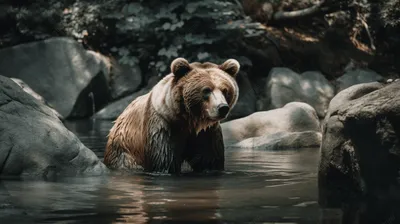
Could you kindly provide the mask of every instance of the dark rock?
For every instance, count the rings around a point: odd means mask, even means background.
[[[384,79],[383,77],[374,71],[367,69],[360,69],[354,68],[356,69],[350,69],[343,75],[336,80],[336,92],[339,92],[353,85],[364,83],[374,82],[379,81]]]
[[[267,111],[257,112],[245,117],[227,122],[221,124],[222,131],[225,144],[228,145],[234,144],[242,141],[246,139],[275,134],[281,132],[300,132],[309,131],[320,132],[320,124],[315,109],[306,103],[298,102],[292,102],[285,105],[281,108]]]
[[[318,176],[319,188],[319,203],[325,207],[339,207],[346,203],[357,201],[358,199],[369,198],[392,200],[400,199],[398,180],[400,165],[400,147],[399,143],[400,129],[400,82],[395,82],[387,85],[382,83],[374,82],[370,83],[354,85],[342,91],[332,99],[323,127],[323,137],[321,147],[321,157]]]
[[[330,118],[331,114],[337,111],[342,107],[344,103],[357,99],[371,92],[381,88],[383,84],[376,82],[372,82],[370,83],[357,84],[340,92],[330,101],[329,108],[326,115],[325,120],[322,125],[326,124],[328,119]]]
[[[131,66],[132,65],[119,64],[115,61],[112,65],[112,73],[110,79],[111,95],[113,100],[115,99],[119,99],[133,93],[138,90],[139,87],[142,83],[142,75],[139,66],[135,65]]]
[[[52,38],[47,40],[18,45],[13,47],[0,50],[0,74],[8,77],[12,77],[20,79],[30,86],[33,90],[41,96],[56,110],[65,118],[76,117],[85,117],[93,114],[93,108],[102,108],[109,100],[110,96],[108,84],[108,78],[109,69],[108,62],[94,52],[85,50],[80,43],[72,39],[66,38]]]
[[[400,219],[400,208],[397,201],[386,202],[372,199],[373,200],[366,200],[362,202],[358,202],[354,201],[354,203],[343,206],[343,214],[341,223],[358,224],[370,223],[391,224],[399,223]],[[336,208],[331,210],[337,210]],[[326,210],[326,208],[323,209]]]
[[[334,97],[334,88],[320,72],[312,71],[305,72],[300,75],[288,68],[282,68],[278,67],[271,70],[265,85],[263,98],[258,101],[258,111],[279,108],[290,102],[304,102],[314,107],[319,117],[324,117],[330,100]]]
[[[54,111],[24,91],[14,82],[10,79],[3,76],[0,76],[0,169],[0,174],[2,177],[9,176],[16,176],[34,178],[50,178],[60,175],[77,175],[81,174],[94,175],[105,173],[109,171],[104,164],[98,159],[92,151],[85,147],[73,133],[68,130],[58,118]]]

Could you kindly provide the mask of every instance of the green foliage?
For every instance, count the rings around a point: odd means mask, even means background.
[[[386,0],[388,1],[384,1],[382,8],[381,15],[380,15],[383,21],[386,26],[390,26],[395,27],[400,25],[400,0]]]
[[[237,58],[242,66],[252,66],[251,60],[242,51],[246,46],[250,46],[244,51],[256,58],[257,53],[252,50],[266,45],[262,44],[271,40],[259,24],[253,22],[242,13],[246,10],[245,3],[242,8],[238,3],[247,1],[227,0],[67,0],[62,1],[54,0],[17,1],[13,0],[4,0],[0,6],[0,22],[3,28],[0,32],[0,48],[57,36],[63,36],[72,37],[83,43],[85,47],[105,54],[114,56],[121,64],[139,65],[143,74],[152,74],[165,75],[172,60],[177,57],[184,57],[191,61],[211,61],[219,64],[228,58]],[[395,53],[398,52],[400,40],[398,36],[400,9],[400,0],[375,1],[369,0],[339,0],[337,1],[327,1],[339,8],[342,13],[332,13],[324,18],[330,26],[335,25],[336,29],[352,34],[367,44],[370,43],[366,34],[363,22],[367,23],[372,35],[376,40],[377,49],[387,49]],[[254,0],[254,2],[269,2],[274,4],[274,10],[285,10],[289,11],[307,7],[315,3],[315,0]],[[296,20],[296,28],[303,29],[299,24]],[[246,44],[241,44],[247,37]],[[317,28],[312,29],[319,33]]]
[[[35,0],[37,1],[24,2],[22,1],[18,4],[1,5],[0,10],[0,23],[8,25],[10,33],[6,34],[16,40],[16,44],[23,42],[35,41],[56,36],[64,36],[73,37],[79,40],[84,39],[88,34],[93,35],[95,31],[104,28],[99,16],[102,12],[109,4],[104,4],[105,1],[102,0],[94,2],[74,0],[59,1],[57,0]],[[14,40],[9,44],[4,40],[8,39],[0,36],[0,40],[3,40],[6,45],[14,45]]]
[[[89,4],[85,2],[77,1],[71,5],[67,6],[62,12],[62,23],[64,27],[64,31],[68,34],[72,36],[77,39],[83,39],[85,35],[92,34],[94,33],[93,24],[97,24],[101,26],[98,15],[101,14],[102,7],[98,4]]]
[[[6,13],[10,18],[14,17],[15,22],[15,26],[16,32],[28,37],[32,37],[34,39],[44,39],[49,37],[54,36],[55,33],[59,32],[58,28],[58,24],[62,18],[56,12],[61,9],[62,5],[58,3],[54,3],[52,8],[47,10],[33,10],[29,7],[9,7],[6,9]],[[33,8],[34,7],[40,8],[41,4],[33,4]],[[36,26],[41,23],[40,27]]]
[[[203,0],[181,1],[177,0],[175,1],[152,1],[127,3],[120,6],[120,12],[104,14],[102,19],[111,21],[115,24],[116,34],[121,38],[117,39],[113,48],[120,55],[124,55],[118,60],[122,63],[132,63],[132,61],[138,62],[138,58],[148,63],[149,66],[154,67],[159,75],[165,75],[169,67],[169,63],[176,57],[184,57],[191,61],[211,61],[219,63],[228,58],[237,58],[242,63],[250,65],[250,61],[238,52],[234,43],[249,34],[254,35],[259,35],[263,32],[258,28],[257,24],[252,23],[243,17],[238,6],[235,1],[225,1]]]

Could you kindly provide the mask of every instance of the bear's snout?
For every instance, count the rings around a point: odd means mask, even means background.
[[[229,112],[230,108],[226,101],[226,100],[223,94],[220,89],[215,89],[211,94],[209,100],[206,105],[206,110],[208,113],[210,119],[215,120],[220,120],[225,118]]]
[[[218,116],[221,118],[225,118],[229,112],[230,109],[229,105],[225,103],[222,103],[218,105],[217,108],[218,112]]]

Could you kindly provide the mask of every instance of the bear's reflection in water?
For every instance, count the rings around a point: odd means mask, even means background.
[[[184,223],[192,221],[211,221],[217,223],[221,217],[219,213],[220,203],[217,189],[220,189],[219,178],[210,178],[204,177],[202,183],[193,180],[199,177],[147,176],[142,174],[133,176],[111,176],[104,178],[93,177],[89,178],[65,178],[56,182],[44,181],[1,181],[3,188],[0,190],[2,194],[8,194],[8,200],[12,207],[26,212],[25,220],[53,223],[61,221],[66,221],[76,223],[86,222],[95,223],[147,223],[155,221],[183,221]],[[10,211],[9,217],[7,214],[0,215],[1,220],[13,223],[24,223],[22,219],[13,219],[14,211]]]
[[[120,193],[112,195],[109,195],[109,199],[115,201],[119,208],[116,212],[120,215],[112,222],[143,223],[147,223],[155,221],[181,221],[184,223],[192,221],[218,221],[220,217],[218,213],[219,203],[219,199],[217,191],[219,188],[219,180],[213,178],[208,180],[206,185],[200,185],[185,178],[166,176],[148,176],[136,179],[137,183],[133,185],[131,182],[126,182],[114,189]],[[109,182],[109,187],[112,188],[112,182]],[[132,187],[136,188],[134,191]]]

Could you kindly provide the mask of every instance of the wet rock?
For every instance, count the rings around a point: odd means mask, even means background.
[[[134,66],[124,64],[120,64],[117,62],[112,62],[112,73],[110,78],[111,96],[113,100],[122,98],[137,91],[139,87],[142,83],[142,74],[140,69],[138,65],[132,65]]]
[[[239,118],[244,117],[253,113],[256,111],[256,96],[251,83],[248,78],[247,74],[243,72],[241,72],[237,77],[237,81],[239,88],[239,98],[235,106],[230,113],[228,117],[224,122],[235,119]]]
[[[400,161],[400,147],[399,143],[400,129],[400,82],[394,82],[390,84],[372,82],[352,86],[342,91],[332,99],[323,127],[323,136],[321,148],[321,156],[318,175],[319,193],[319,204],[325,207],[339,207],[345,203],[353,202],[365,197],[391,201],[400,199],[399,177]]]
[[[353,85],[378,81],[385,80],[382,76],[375,72],[371,70],[367,69],[362,69],[354,68],[356,69],[351,69],[346,72],[343,76],[339,77],[336,81],[336,92],[339,92]]]
[[[242,141],[246,139],[275,134],[281,132],[300,132],[309,131],[320,132],[320,125],[318,117],[314,108],[305,103],[299,102],[291,102],[280,108],[268,111],[256,112],[248,116],[221,124],[225,144],[228,145],[234,144]]]
[[[80,43],[72,39],[66,38],[51,38],[49,39],[15,46],[0,50],[0,74],[8,77],[12,77],[20,79],[30,86],[35,92],[41,96],[56,110],[65,118],[76,117],[85,117],[93,114],[93,103],[96,108],[100,108],[106,104],[110,97],[108,82],[109,65],[107,61],[97,53],[83,49]]]
[[[38,100],[42,103],[50,107],[57,116],[59,119],[63,119],[62,115],[57,112],[57,111],[52,108],[51,107],[48,103],[43,97],[38,94],[33,90],[25,83],[21,80],[16,78],[11,78],[11,80],[12,80],[18,84],[23,90]]]
[[[343,104],[353,100],[361,97],[371,92],[381,88],[384,84],[376,82],[370,82],[372,83],[368,83],[358,84],[354,85],[340,92],[330,101],[329,108],[327,112],[326,116],[322,125],[323,126],[327,124],[330,117],[332,113],[334,113],[340,109],[343,105]]]
[[[160,80],[160,78],[156,76],[154,76],[149,79],[147,86],[139,91],[132,94],[124,97],[118,100],[111,103],[96,113],[93,117],[97,119],[111,120],[115,120],[125,109],[134,99],[149,92],[154,85]]]
[[[311,148],[316,148],[320,147],[322,136],[320,132],[312,131],[305,131],[301,132],[278,132],[273,134],[250,138],[244,140],[235,144],[227,146],[230,148],[250,149],[259,150],[281,150],[288,149]]]
[[[284,68],[278,67],[271,70],[265,85],[263,98],[258,102],[259,107],[258,110],[265,110],[279,108],[290,102],[304,102],[314,107],[319,117],[324,117],[330,100],[334,97],[334,88],[320,72],[312,71],[305,72],[300,75],[288,68]]]
[[[58,118],[54,111],[24,91],[14,82],[10,79],[3,76],[0,76],[0,169],[0,176],[16,176],[34,178],[50,178],[60,175],[76,175],[80,174],[95,175],[104,173],[109,171],[104,164],[98,159],[92,151],[85,147],[73,133],[68,130]]]

